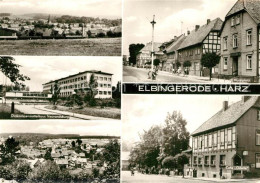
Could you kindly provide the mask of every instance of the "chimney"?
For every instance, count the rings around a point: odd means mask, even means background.
[[[228,101],[223,101],[223,111],[226,111],[228,108]]]
[[[242,96],[242,102],[245,103],[249,98],[250,100],[250,96]]]
[[[196,25],[195,27],[195,31],[197,31],[200,27],[200,25]]]
[[[207,25],[212,21],[209,19],[207,19]]]
[[[187,35],[191,34],[190,33],[189,29],[187,32]]]
[[[177,36],[174,36],[175,41],[177,38]]]

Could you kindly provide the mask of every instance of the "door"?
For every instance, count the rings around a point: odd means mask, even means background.
[[[232,74],[234,76],[238,76],[238,57],[233,57],[233,61]]]

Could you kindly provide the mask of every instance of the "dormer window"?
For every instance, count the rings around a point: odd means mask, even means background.
[[[240,15],[237,15],[236,18],[236,25],[240,24]]]
[[[231,22],[231,26],[234,26],[235,24],[235,17],[232,17]]]

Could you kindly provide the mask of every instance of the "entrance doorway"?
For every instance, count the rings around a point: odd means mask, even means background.
[[[242,161],[243,161],[241,157],[237,154],[233,157],[233,166],[242,166]],[[234,170],[233,173],[234,175],[238,174],[242,174],[242,171],[238,170]]]
[[[238,76],[238,57],[233,57],[233,61],[232,65],[233,63],[232,70],[232,75],[234,76]]]

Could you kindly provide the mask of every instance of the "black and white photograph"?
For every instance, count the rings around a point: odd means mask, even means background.
[[[35,56],[0,56],[0,69],[1,73],[0,80],[1,85],[0,118],[3,119],[58,119],[84,120],[108,120],[112,119],[116,120],[120,120],[121,116],[121,80],[122,76],[121,57],[57,57],[47,56],[43,57]]]
[[[152,0],[124,0],[123,17],[124,21],[123,26],[124,31],[123,54],[123,82],[163,82],[186,83],[259,83],[260,66],[259,65],[259,46],[260,0],[197,0],[193,1],[185,0],[160,0],[156,1]]]
[[[122,182],[126,183],[145,182],[158,182],[162,183],[179,182],[230,182],[234,181],[249,182],[259,182],[260,172],[260,130],[260,100],[259,96],[223,95],[225,96],[205,95],[134,95],[129,96],[123,96],[124,108],[122,123]]]
[[[8,122],[0,121],[0,178],[1,182],[20,183],[50,182],[79,183],[87,182],[91,183],[102,182],[107,182],[120,183],[120,121],[94,121],[90,122],[68,121],[61,121],[57,122],[49,121],[40,121],[36,123],[32,121],[12,121]]]
[[[26,55],[59,56],[63,55],[68,56],[121,56],[122,18],[121,20],[122,4],[121,0],[47,0],[0,0],[0,55]]]

